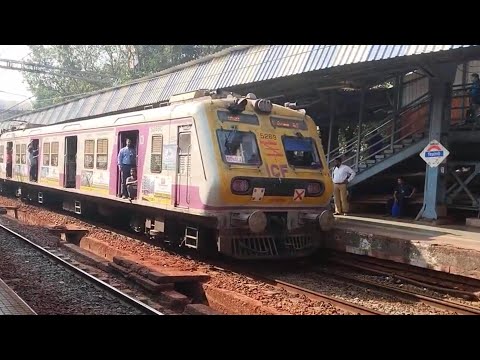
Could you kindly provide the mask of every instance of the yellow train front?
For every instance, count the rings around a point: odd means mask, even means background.
[[[209,174],[207,202],[205,209],[209,214],[217,217],[217,248],[219,252],[239,259],[262,258],[282,258],[306,256],[315,251],[320,245],[322,233],[333,228],[334,219],[328,205],[332,194],[333,188],[321,142],[314,121],[303,112],[272,104],[267,100],[258,99],[252,94],[244,98],[234,98],[211,101],[205,112],[210,126],[210,134],[202,142],[210,154],[214,154],[215,160],[205,164]]]

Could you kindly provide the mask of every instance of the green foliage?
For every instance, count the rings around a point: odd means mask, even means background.
[[[155,73],[165,69],[221,50],[232,45],[48,45],[30,45],[31,54],[28,61],[35,63],[69,69],[93,72],[100,74],[112,75],[116,79],[116,83],[106,84],[69,77],[50,74],[24,72],[24,77],[36,99],[34,106],[38,108],[65,101],[76,95],[82,94]]]

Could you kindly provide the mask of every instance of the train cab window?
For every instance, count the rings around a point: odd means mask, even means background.
[[[163,140],[163,136],[161,135],[154,135],[153,137],[152,135],[151,157],[151,162],[150,166],[151,170],[151,173],[161,173],[162,171],[162,158]]]
[[[232,130],[217,130],[217,135],[223,160],[227,163],[234,164],[257,165],[261,165],[261,160],[255,134],[252,132],[247,132]]]
[[[108,164],[108,139],[98,139],[97,142],[97,155],[96,168],[102,170],[107,170]]]
[[[4,145],[0,145],[0,163],[4,163],[4,154],[5,150]]]
[[[43,166],[50,166],[50,144],[49,142],[45,142],[43,145]]]
[[[58,166],[58,162],[59,146],[59,142],[52,142],[51,145],[50,164],[50,166]]]
[[[287,136],[283,136],[282,139],[287,159],[289,165],[297,167],[310,168],[315,169],[319,169],[322,167],[318,151],[314,142],[312,138],[299,137]]]

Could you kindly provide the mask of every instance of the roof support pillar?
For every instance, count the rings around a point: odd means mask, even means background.
[[[429,90],[431,98],[430,106],[428,132],[429,141],[436,140],[441,142],[444,146],[448,148],[448,132],[450,121],[451,103],[452,99],[451,94],[452,85],[454,81],[457,67],[456,64],[443,64],[435,66],[435,76],[429,78]],[[446,216],[446,204],[445,200],[446,186],[446,169],[443,164],[435,168],[426,165],[426,171],[424,197],[424,201],[423,206],[417,217],[431,220],[435,220],[442,216]]]
[[[332,139],[333,125],[335,117],[336,107],[335,100],[336,102],[336,95],[335,91],[331,91],[329,94],[330,115],[329,132],[328,137],[327,158],[327,166],[330,167],[329,165],[330,161],[330,153],[332,149]],[[338,141],[338,128],[336,132],[336,137],[337,141],[334,142],[337,143]],[[333,147],[334,148],[337,146]]]
[[[393,149],[393,147],[395,140],[395,133],[398,122],[398,114],[402,104],[402,92],[403,80],[403,76],[399,75],[400,76],[396,76],[395,81],[394,102],[393,106],[394,116],[392,123],[391,132],[391,149]]]
[[[361,142],[361,138],[363,119],[364,115],[365,101],[365,97],[366,91],[365,87],[362,87],[360,97],[359,121],[358,122],[358,133],[357,144],[355,162],[354,166],[357,171],[358,169],[358,164],[360,160]]]

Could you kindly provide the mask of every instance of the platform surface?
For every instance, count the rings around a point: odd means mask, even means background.
[[[350,216],[336,216],[336,226],[343,229],[370,229],[374,234],[393,235],[397,238],[415,241],[428,241],[429,243],[446,244],[458,247],[480,251],[480,229],[476,227],[453,225],[449,225],[433,226],[415,222],[412,220],[395,220],[391,218],[382,218],[348,215]]]
[[[0,315],[36,315],[34,311],[1,279],[0,280]]]
[[[325,240],[325,246],[332,249],[395,261],[470,277],[480,278],[480,229],[474,227],[451,225],[434,226],[416,222],[412,220],[401,220],[368,216],[350,215],[348,216],[336,216],[334,236]]]

